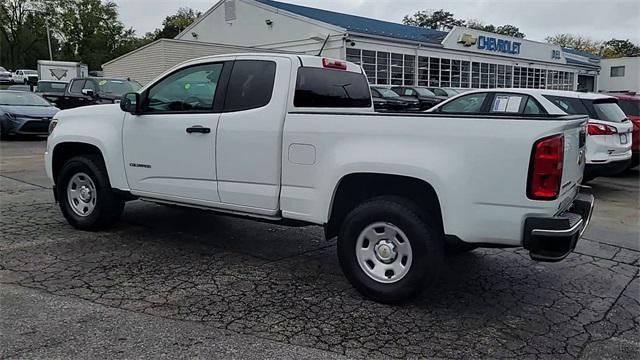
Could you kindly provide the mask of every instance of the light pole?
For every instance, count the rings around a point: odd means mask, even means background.
[[[47,17],[45,15],[45,21],[47,34],[48,46],[50,60],[53,60],[52,53],[51,40],[50,35],[49,22]]]

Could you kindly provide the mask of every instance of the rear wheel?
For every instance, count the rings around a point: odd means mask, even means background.
[[[443,239],[428,213],[420,211],[414,203],[399,197],[384,196],[371,199],[353,209],[348,215],[342,225],[338,239],[338,257],[344,274],[354,287],[365,296],[379,302],[388,303],[396,303],[404,300],[417,293],[436,279],[441,267],[443,255]]]
[[[96,230],[105,229],[117,222],[124,208],[124,201],[113,194],[102,159],[95,155],[85,155],[72,158],[65,163],[57,177],[56,188],[60,208],[67,221],[74,227],[84,230]]]

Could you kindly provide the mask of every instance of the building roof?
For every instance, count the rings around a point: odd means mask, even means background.
[[[600,68],[600,66],[596,63],[594,63],[586,61],[582,61],[568,57],[565,57],[567,64],[577,65],[592,68]]]
[[[598,56],[591,53],[586,52],[569,48],[562,48],[563,52],[580,56],[588,58],[592,60],[599,60],[602,59]]]
[[[357,33],[394,38],[404,40],[434,44],[440,44],[447,34],[447,32],[425,28],[406,25],[341,13],[325,10],[269,0],[255,0],[269,6],[322,22],[334,25]]]

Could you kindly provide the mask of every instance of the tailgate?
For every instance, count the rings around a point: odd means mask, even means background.
[[[561,200],[561,208],[564,208],[564,202],[571,202],[577,193],[578,184],[582,181],[585,166],[586,148],[586,135],[587,137],[586,123],[587,119],[586,116],[583,122],[575,122],[572,126],[567,126],[564,130],[564,156],[562,182],[559,199]]]

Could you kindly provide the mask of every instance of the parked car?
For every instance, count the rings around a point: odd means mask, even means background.
[[[610,94],[618,99],[618,104],[633,125],[632,140],[632,158],[628,168],[631,168],[640,165],[640,96],[636,95],[632,95]]]
[[[60,95],[64,94],[68,82],[60,81],[40,80],[39,79],[36,92],[49,101],[54,102],[58,99]]]
[[[108,78],[93,78],[76,78],[70,81],[66,87],[64,93],[60,94],[48,93],[46,98],[55,103],[60,109],[66,109],[89,105],[104,104],[112,104],[118,102],[124,93],[136,91],[140,89],[141,85],[134,81],[124,79]]]
[[[159,203],[192,207],[294,225],[321,225],[328,240],[337,236],[337,251],[340,265],[349,281],[364,295],[381,302],[399,302],[434,281],[443,262],[446,242],[474,246],[524,246],[535,261],[558,261],[570,254],[589,222],[594,197],[579,185],[585,163],[581,160],[587,116],[541,115],[542,122],[515,115],[513,121],[495,121],[495,116],[430,114],[374,113],[367,78],[358,64],[313,56],[281,54],[230,54],[193,59],[175,66],[137,92],[124,94],[120,104],[82,107],[58,112],[47,142],[44,165],[63,215],[72,226],[85,230],[105,229],[119,220],[125,201],[137,198]]]
[[[600,94],[538,89],[494,89],[470,91],[459,95],[438,105],[429,111],[441,113],[508,114],[530,115],[565,114],[589,115],[586,157],[586,164],[584,176],[584,182],[589,181],[597,177],[617,174],[627,168],[631,158],[632,125],[618,105],[616,98]]]
[[[400,86],[395,86],[390,88],[399,95],[407,97],[411,97],[420,101],[420,110],[426,110],[434,106],[442,101],[447,98],[439,97],[424,87]]]
[[[0,134],[5,138],[15,135],[47,135],[49,126],[52,118],[59,110],[43,98],[35,93],[31,92],[4,90],[0,90]]]
[[[31,81],[33,82],[37,82],[38,74],[36,70],[19,69],[15,71],[12,75],[12,82],[18,84],[27,84]]]
[[[0,83],[10,83],[12,80],[12,76],[11,72],[7,71],[5,68],[0,66]]]
[[[372,96],[384,99],[387,103],[387,109],[394,111],[419,111],[421,107],[420,106],[420,101],[412,97],[407,97],[398,95],[397,93],[388,88],[380,86],[372,86],[371,88]]]
[[[427,89],[434,93],[437,96],[444,98],[449,98],[457,95],[461,92],[452,88],[440,87],[427,87]]]
[[[375,111],[383,111],[388,109],[388,104],[386,100],[382,98],[377,96],[372,92],[372,100],[373,106]]]
[[[11,85],[5,90],[23,91],[31,91],[31,86],[29,85]]]

